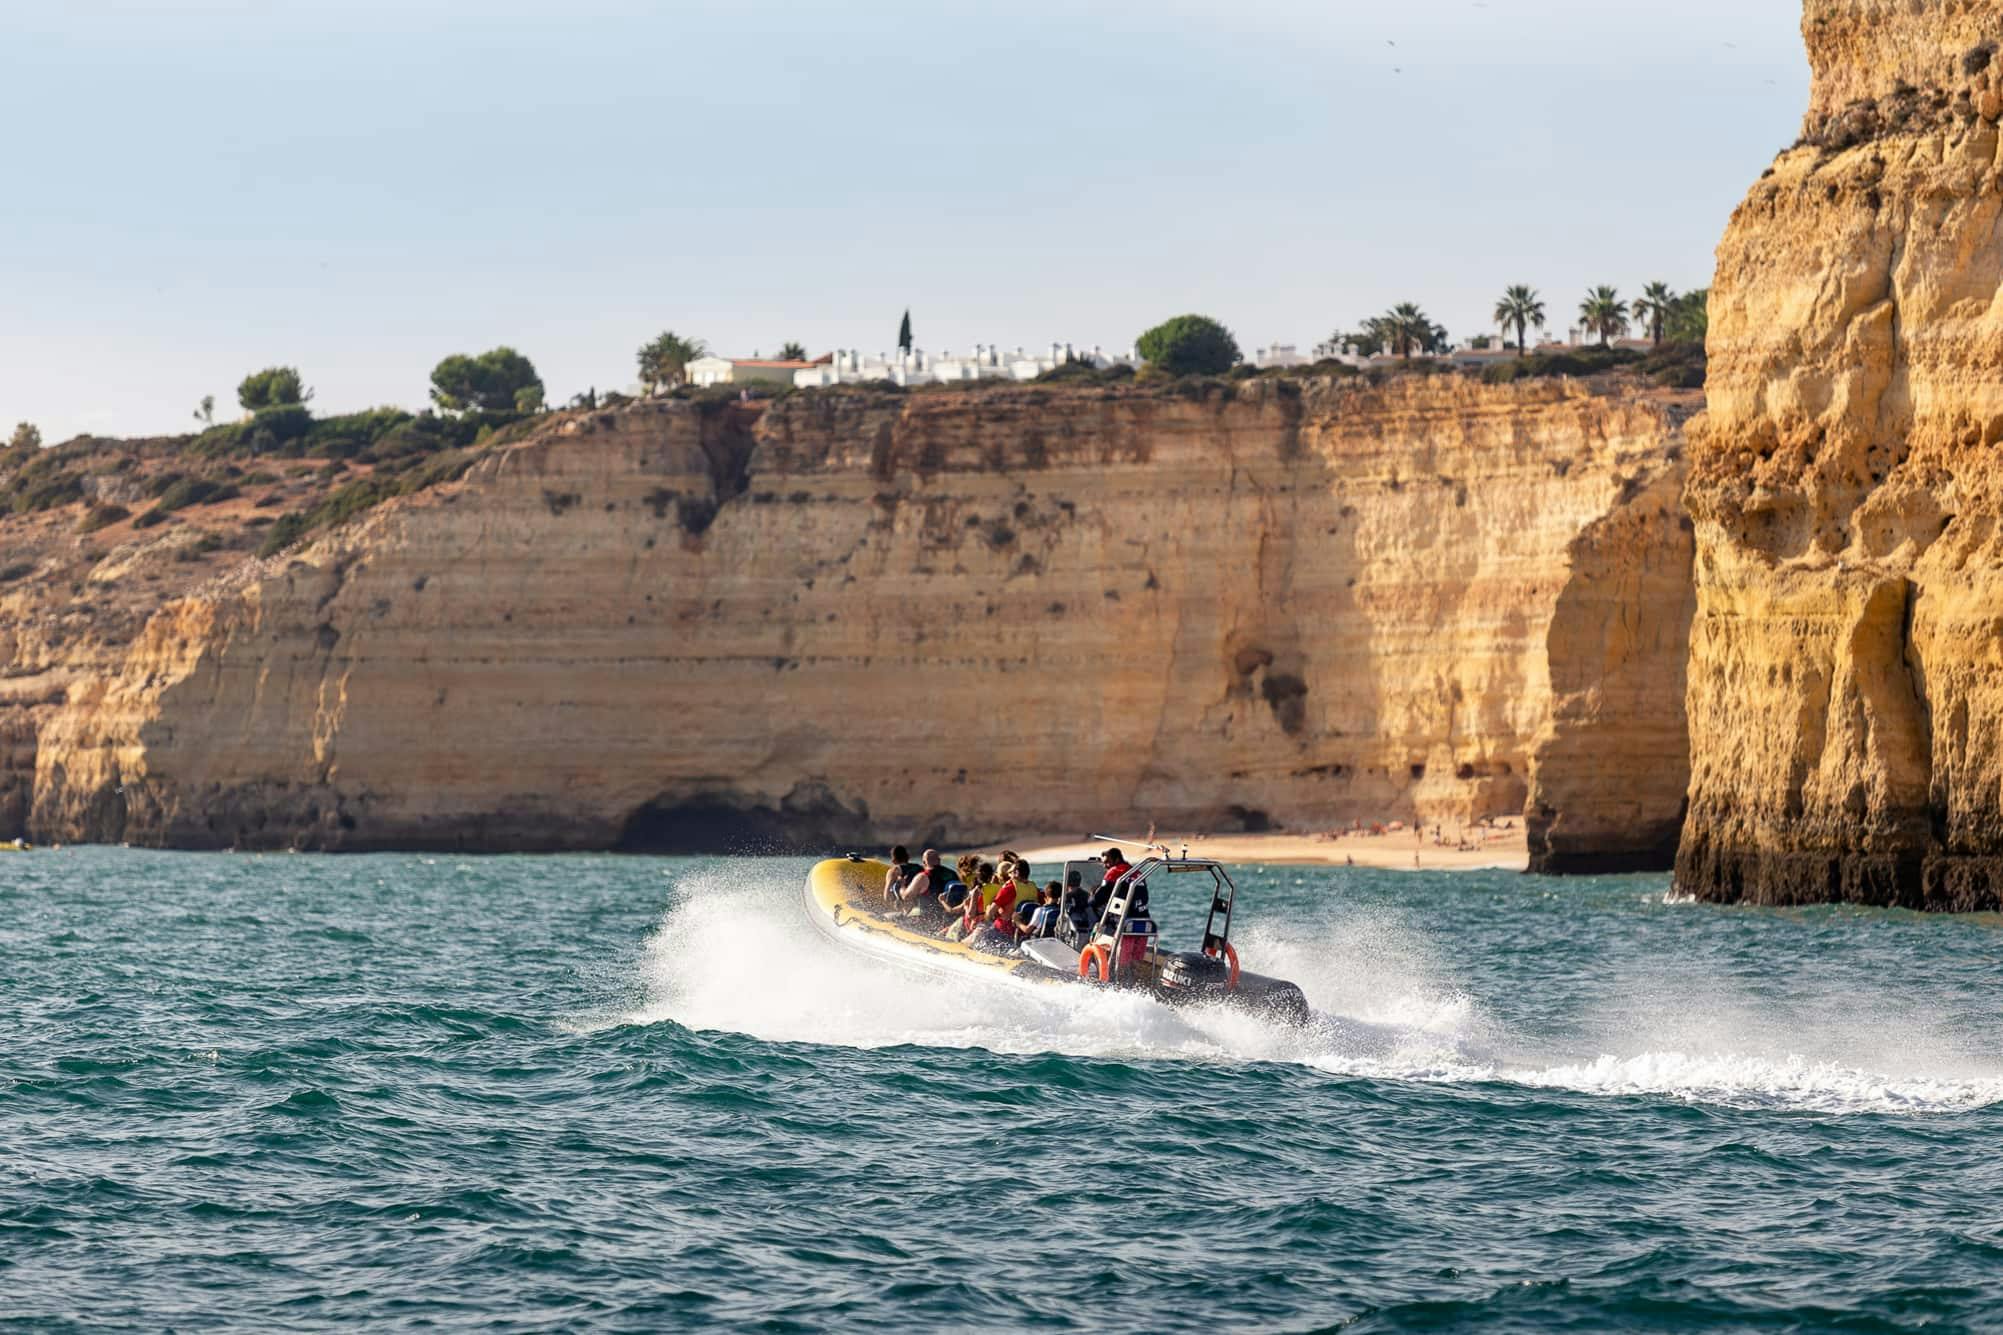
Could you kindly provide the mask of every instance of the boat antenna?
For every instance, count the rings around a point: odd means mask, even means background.
[[[1155,827],[1151,825],[1146,837],[1132,837],[1112,836],[1096,833],[1088,835],[1088,841],[1131,846],[1159,851],[1163,856],[1172,856],[1172,850],[1164,843],[1158,842],[1155,837]]]

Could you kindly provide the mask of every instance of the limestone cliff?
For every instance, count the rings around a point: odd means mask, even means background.
[[[2002,4],[1964,0],[1810,0],[1804,21],[1815,87],[1802,138],[1749,193],[1721,245],[1711,310],[1709,410],[1694,434],[1688,501],[1698,526],[1697,601],[1688,689],[1693,763],[1690,813],[1678,859],[1678,882],[1707,897],[1778,903],[1843,900],[1965,910],[2003,905],[2003,549],[2003,140]]]
[[[945,839],[1159,821],[1164,829],[1325,828],[1355,819],[1530,816],[1539,864],[1559,869],[1659,863],[1677,836],[1686,774],[1682,695],[1692,542],[1681,512],[1681,410],[1659,397],[1550,381],[1503,387],[1415,377],[1381,385],[1264,380],[1181,388],[1016,388],[796,394],[765,410],[670,403],[556,416],[534,437],[490,454],[458,483],[387,505],[291,556],[245,564],[155,614],[115,672],[79,675],[36,733],[31,831],[39,837],[210,847],[682,847],[765,839],[808,844],[926,834]]]

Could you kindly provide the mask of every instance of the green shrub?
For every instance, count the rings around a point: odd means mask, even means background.
[[[291,546],[308,533],[308,523],[305,515],[295,512],[281,516],[271,527],[259,549],[259,556],[266,557],[273,555]]]
[[[1667,342],[1634,364],[1634,371],[1645,376],[1652,382],[1665,388],[1686,389],[1701,389],[1705,386],[1707,365],[1705,345],[1701,342]]]
[[[540,406],[544,385],[528,358],[504,345],[477,356],[453,355],[442,360],[433,371],[431,397],[440,409],[452,412],[504,413],[530,410]]]
[[[276,455],[282,457],[353,458],[379,446],[383,440],[417,422],[439,422],[430,412],[418,417],[395,407],[382,407],[317,420],[302,404],[287,404],[262,409],[245,422],[216,426],[201,433],[189,446],[190,453],[203,457],[239,455]]]
[[[1633,349],[1582,347],[1562,353],[1549,354],[1539,353],[1494,363],[1484,368],[1481,376],[1487,384],[1505,384],[1525,379],[1559,376],[1582,377],[1601,374],[1640,362],[1644,356]]]
[[[81,500],[83,496],[82,481],[73,474],[59,473],[52,477],[27,477],[29,470],[23,470],[24,480],[18,478],[8,507],[16,514],[27,514],[60,507]]]
[[[158,494],[157,508],[170,512],[191,506],[217,503],[234,498],[240,494],[238,488],[232,484],[199,477],[183,477]]]
[[[1232,334],[1220,323],[1206,316],[1190,314],[1175,317],[1143,333],[1137,341],[1138,352],[1150,365],[1169,375],[1219,375],[1227,371],[1240,360],[1240,350]]]
[[[33,573],[35,569],[35,563],[27,561],[13,562],[0,569],[0,584],[12,583]]]
[[[218,535],[211,533],[204,533],[197,541],[181,548],[175,552],[175,559],[180,562],[193,562],[210,553],[223,549],[226,544]]]
[[[78,526],[78,534],[90,534],[130,517],[131,513],[126,507],[116,504],[101,503],[90,506]]]
[[[310,411],[301,403],[287,403],[259,409],[249,423],[252,436],[259,441],[258,452],[266,452],[275,448],[281,450],[287,443],[305,438],[312,430],[315,424]]]
[[[171,474],[155,481],[156,504],[133,521],[134,528],[144,530],[158,525],[174,512],[193,506],[217,503],[234,498],[240,494],[236,485],[205,478]]]
[[[311,391],[304,388],[299,370],[291,367],[270,367],[246,376],[238,387],[238,401],[245,410],[255,412],[270,408],[299,405],[312,397]]]
[[[328,458],[354,458],[376,449],[385,438],[414,419],[412,415],[400,409],[381,407],[357,413],[322,419],[312,424],[302,441],[302,453],[309,456]]]
[[[276,554],[318,530],[336,527],[391,497],[411,495],[462,477],[479,456],[477,451],[461,450],[443,454],[398,473],[379,473],[347,482],[309,510],[282,515],[271,528],[259,550],[261,557]]]
[[[1054,384],[1106,385],[1123,383],[1134,379],[1134,368],[1120,363],[1102,370],[1085,361],[1073,361],[1060,364],[1037,376],[1033,383]],[[1005,381],[975,382],[982,385],[1010,383]]]

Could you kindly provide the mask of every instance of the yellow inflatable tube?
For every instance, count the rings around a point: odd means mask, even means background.
[[[972,968],[991,975],[1016,975],[1029,963],[1019,955],[994,955],[936,935],[939,920],[882,916],[882,888],[890,867],[876,860],[830,859],[817,864],[809,874],[806,889],[807,908],[816,925],[836,939],[904,963],[942,971],[963,973]],[[1048,975],[1046,970],[1033,970],[1027,976]]]

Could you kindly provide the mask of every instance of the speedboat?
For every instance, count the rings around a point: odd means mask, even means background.
[[[853,854],[817,863],[807,878],[805,897],[810,919],[835,941],[905,967],[936,974],[1011,978],[1028,983],[1143,992],[1171,1005],[1221,1004],[1288,1023],[1305,1024],[1311,1015],[1302,990],[1291,982],[1242,970],[1231,936],[1236,890],[1224,866],[1214,859],[1173,855],[1159,846],[1116,881],[1096,926],[1088,932],[1029,939],[997,951],[947,939],[939,933],[951,919],[938,909],[889,910],[882,896],[890,865]],[[1191,890],[1209,893],[1208,913],[1197,950],[1177,952],[1164,948],[1149,910],[1150,893],[1173,893],[1184,879]],[[1105,870],[1099,862],[1068,862],[1066,872],[1079,871],[1082,884],[1092,885]]]

